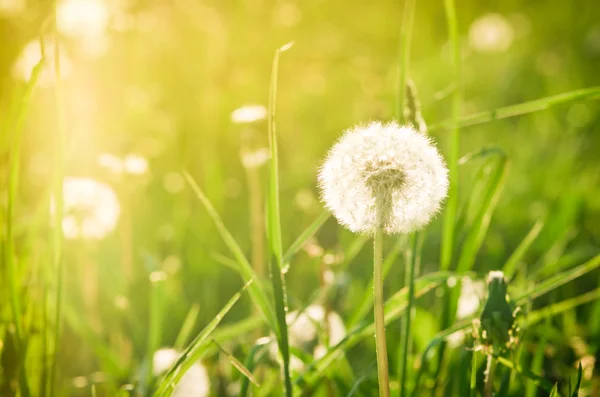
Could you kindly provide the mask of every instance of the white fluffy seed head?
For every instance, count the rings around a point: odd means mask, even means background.
[[[448,171],[442,158],[430,139],[412,128],[392,123],[371,122],[348,130],[331,149],[319,173],[319,182],[326,207],[332,212],[339,222],[353,232],[373,234],[378,227],[382,227],[387,234],[409,233],[425,226],[439,210],[448,190]]]

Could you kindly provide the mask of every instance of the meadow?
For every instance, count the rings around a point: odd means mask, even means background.
[[[174,0],[0,0],[0,397],[117,396],[161,397],[248,396],[600,396],[600,183],[600,2],[431,0],[415,1]],[[335,145],[354,133],[371,143],[354,147],[337,161]],[[375,189],[364,191],[372,182],[392,198],[386,221]],[[409,166],[423,173],[412,187]],[[399,136],[405,136],[409,145],[399,150]]]

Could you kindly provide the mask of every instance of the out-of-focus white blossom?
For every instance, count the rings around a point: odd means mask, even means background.
[[[171,395],[174,397],[205,397],[209,395],[210,391],[210,382],[206,368],[199,362],[197,362],[187,370],[178,383]],[[153,356],[153,372],[155,376],[159,376],[166,372],[180,357],[180,353],[173,349],[164,348],[156,351]]]
[[[310,305],[301,312],[294,311],[287,314],[286,319],[288,326],[288,333],[290,346],[309,352],[316,358],[322,357],[323,351],[327,350],[326,346],[333,346],[339,343],[346,335],[346,330],[343,321],[339,315],[332,311],[327,312],[323,306],[317,305]],[[303,362],[296,357],[291,356],[290,367],[294,370],[301,370],[303,367]],[[277,346],[274,342],[270,347],[270,353],[273,357],[277,355]]]
[[[482,52],[505,52],[510,46],[514,38],[514,31],[512,26],[506,18],[500,14],[494,13],[490,13],[482,16],[476,19],[470,26],[468,35],[470,45],[474,50]]]
[[[373,234],[378,227],[382,227],[388,234],[401,233],[408,233],[425,226],[439,210],[442,200],[446,197],[448,186],[447,168],[442,158],[429,138],[411,128],[393,123],[372,122],[346,131],[339,141],[333,146],[319,172],[319,182],[324,203],[341,224],[353,232]]]
[[[63,197],[64,209],[62,226],[65,237],[69,239],[83,238],[88,239],[100,239],[115,229],[120,215],[120,205],[116,194],[112,188],[106,184],[89,178],[65,177],[63,185]],[[55,214],[55,206],[53,201],[50,210]]]
[[[262,105],[246,105],[233,111],[231,115],[231,119],[233,123],[240,124],[246,124],[253,123],[258,121],[263,120],[267,117],[267,109]]]
[[[247,168],[253,168],[258,167],[266,163],[270,158],[270,153],[268,148],[262,148],[252,151],[246,151],[242,152],[242,161],[243,165]]]
[[[30,42],[24,47],[19,56],[13,65],[12,70],[14,77],[23,81],[28,81],[31,77],[34,67],[39,63],[42,58],[41,51],[41,45],[38,39]],[[53,40],[44,38],[45,60],[44,64],[38,79],[38,85],[43,86],[51,86],[55,81],[55,53]],[[72,65],[69,59],[66,55],[62,45],[60,48],[60,75],[62,79],[66,79],[70,74],[72,70]]]
[[[123,160],[124,170],[127,173],[134,175],[140,175],[146,173],[148,169],[148,163],[147,159],[142,156],[135,154],[127,154]]]
[[[485,297],[485,283],[481,280],[473,280],[465,276],[462,280],[460,296],[458,301],[457,316],[460,319],[472,316],[477,312],[480,307],[482,301]]]
[[[102,153],[98,156],[97,161],[100,166],[117,175],[125,174],[136,175],[140,175],[145,174],[148,170],[148,162],[146,158],[137,154],[127,154],[123,159],[109,153]]]
[[[103,35],[107,29],[110,15],[107,5],[104,0],[63,0],[58,2],[56,11],[57,27],[59,31],[67,35],[80,38],[91,37],[99,37]]]

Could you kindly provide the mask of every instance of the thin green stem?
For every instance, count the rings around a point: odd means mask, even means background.
[[[374,282],[373,286],[374,306],[375,334],[379,387],[380,397],[390,397],[387,351],[385,329],[384,308],[383,285],[382,264],[383,232],[382,228],[377,228],[375,232],[374,241]]]
[[[473,350],[472,355],[471,375],[470,380],[470,397],[476,397],[476,386],[477,364],[477,352]]]
[[[54,201],[53,234],[53,239],[52,243],[53,251],[53,267],[56,271],[55,314],[55,329],[53,345],[54,350],[50,378],[50,396],[56,395],[57,358],[59,340],[62,322],[64,272],[62,258],[62,252],[63,236],[62,232],[63,210],[63,194],[64,162],[65,142],[66,138],[61,79],[59,37],[56,27],[56,20],[54,26],[54,53],[55,85],[56,127],[57,136],[55,140],[54,155],[53,196]]]
[[[404,112],[406,97],[405,93],[408,77],[408,68],[410,57],[410,47],[414,15],[415,5],[415,0],[406,0],[404,10],[400,35],[400,58],[399,75],[396,117],[402,123],[406,122]]]
[[[417,245],[418,237],[416,232],[411,237],[411,245],[409,257],[406,262],[405,279],[405,283],[408,288],[407,305],[405,311],[405,317],[403,323],[404,327],[404,331],[402,335],[402,350],[401,365],[399,373],[400,377],[400,397],[406,396],[406,382],[407,376],[408,358],[410,354],[411,334],[411,323],[414,301],[415,275],[417,264]]]

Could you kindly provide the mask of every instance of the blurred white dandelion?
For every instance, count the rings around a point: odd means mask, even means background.
[[[64,209],[62,226],[65,237],[69,239],[83,238],[88,239],[101,239],[115,229],[120,215],[120,205],[115,191],[107,184],[88,178],[65,177],[63,185],[63,195]],[[55,213],[55,203],[51,202],[51,214]]]
[[[288,333],[290,346],[307,352],[311,354],[316,358],[322,357],[323,352],[327,350],[327,346],[334,346],[340,342],[346,335],[346,330],[342,318],[335,311],[327,311],[322,305],[310,305],[302,311],[294,311],[287,314],[286,319],[288,326]],[[292,356],[290,367],[294,370],[300,371],[304,365],[299,358]],[[270,352],[272,356],[276,356],[277,352],[277,346],[274,342],[270,347]]]
[[[13,76],[18,79],[24,81],[28,81],[31,77],[34,67],[39,63],[42,58],[42,47],[39,40],[35,40],[28,43],[23,49],[13,65],[12,70]],[[51,86],[55,81],[55,59],[54,40],[43,37],[45,54],[45,61],[38,79],[38,85],[43,86]],[[70,74],[72,70],[72,65],[62,46],[60,52],[60,75],[62,79],[66,79]]]
[[[268,148],[260,148],[255,150],[249,151],[251,150],[246,150],[242,152],[242,162],[245,168],[255,168],[260,166],[266,163],[270,160],[270,152]]]
[[[267,117],[267,109],[263,105],[259,105],[250,104],[241,107],[235,110],[231,114],[231,119],[233,123],[240,124],[246,124],[253,123],[258,121],[263,120]]]
[[[206,368],[198,361],[188,369],[177,384],[172,394],[173,397],[204,397],[209,395],[210,391],[210,382]],[[156,351],[153,356],[153,375],[159,376],[166,372],[180,357],[180,353],[173,349],[168,348],[164,348]]]
[[[58,30],[67,35],[75,37],[95,37],[102,36],[105,32],[108,26],[109,20],[109,11],[107,5],[104,0],[63,0],[58,2],[56,13],[56,21]]]
[[[132,153],[125,155],[125,157],[121,158],[115,155],[108,153],[100,153],[97,158],[97,163],[104,168],[116,175],[126,174],[133,175],[143,175],[149,170],[148,160],[144,157],[138,154]]]
[[[412,232],[427,224],[440,208],[442,200],[446,197],[448,186],[447,168],[442,158],[429,138],[411,128],[393,123],[383,124],[379,122],[373,122],[347,130],[340,140],[333,146],[319,172],[319,182],[326,207],[332,212],[339,222],[353,232],[373,234],[377,228],[381,227],[389,234]]]
[[[470,25],[468,34],[470,46],[475,50],[482,52],[505,52],[510,46],[514,38],[514,31],[512,26],[508,20],[500,14],[494,13],[489,13],[478,18]]]
[[[458,301],[457,316],[460,319],[469,317],[475,314],[479,310],[481,303],[485,297],[485,283],[481,280],[473,280],[468,277],[463,277],[461,285],[461,293]]]

